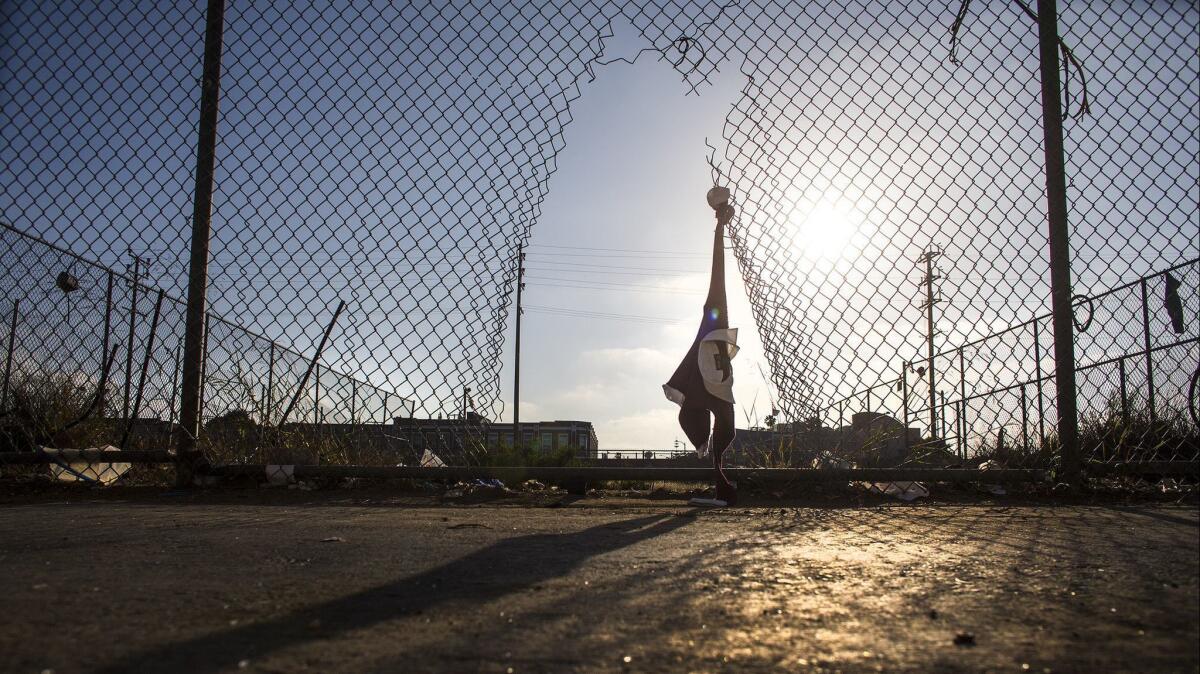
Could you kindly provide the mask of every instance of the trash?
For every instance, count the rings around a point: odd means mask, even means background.
[[[976,643],[974,634],[969,632],[961,632],[955,635],[953,643],[958,646],[974,646]]]
[[[728,505],[726,501],[714,498],[701,498],[697,497],[689,500],[689,505],[696,506],[719,507],[725,507]]]
[[[323,543],[344,542],[347,540],[338,536],[331,537],[325,538],[320,541]]]
[[[1183,491],[1179,482],[1173,478],[1162,478],[1159,483],[1162,493],[1178,493]]]
[[[538,491],[543,490],[546,488],[543,483],[535,479],[530,479],[523,482],[520,486],[521,489],[527,491]]]
[[[281,486],[290,484],[295,482],[294,473],[295,465],[267,465],[265,468],[265,474],[268,484],[275,486]]]
[[[113,463],[100,461],[92,462],[73,462],[69,463],[56,460],[50,464],[51,475],[59,481],[68,482],[83,482],[108,486],[125,476],[131,469],[131,463]],[[105,452],[114,452],[119,451],[117,447],[108,445],[100,447],[85,448],[91,450],[99,450]]]
[[[420,461],[420,467],[446,467],[446,464],[436,455],[431,450],[425,449]]]
[[[500,479],[476,479],[470,482],[471,486],[493,489],[508,490]]]
[[[858,483],[870,492],[894,497],[904,501],[909,501],[929,496],[930,492],[922,483],[909,481],[887,482],[866,483]]]
[[[988,483],[988,484],[978,484],[980,490],[993,495],[1004,495],[1008,493],[1002,485]],[[982,472],[986,472],[990,470],[1002,470],[1003,466],[995,460],[988,460],[979,464],[977,469]]]
[[[818,469],[850,469],[852,466],[848,460],[838,457],[828,451],[823,451],[820,455],[813,459],[812,463],[812,467]]]

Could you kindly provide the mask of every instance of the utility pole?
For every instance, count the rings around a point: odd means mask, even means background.
[[[525,271],[524,267],[525,255],[523,243],[518,256],[518,274],[516,290],[515,335],[514,388],[513,419],[513,448],[519,447],[521,441],[519,412],[520,390],[521,327],[522,307],[522,293],[524,286],[523,276]]]
[[[919,307],[927,311],[927,369],[929,393],[929,430],[931,438],[936,436],[938,428],[937,419],[937,397],[934,355],[934,305],[941,300],[935,297],[933,283],[942,277],[934,275],[934,259],[942,254],[940,250],[931,244],[922,254],[917,261],[925,264],[925,275],[921,282],[925,285],[926,301]]]
[[[122,413],[122,418],[128,421],[130,413],[130,389],[132,378],[133,357],[137,312],[137,306],[140,278],[143,271],[147,271],[151,263],[150,259],[133,254],[132,248],[128,248],[128,254],[133,261],[125,266],[132,275],[130,316],[125,369],[125,386]]]

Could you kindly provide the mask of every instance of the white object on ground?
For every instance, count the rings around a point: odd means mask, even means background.
[[[445,467],[446,465],[439,457],[426,448],[421,458],[420,463],[420,467]]]
[[[710,498],[693,498],[689,500],[689,505],[697,506],[720,507],[725,507],[728,505],[726,501],[720,499]]]
[[[84,482],[105,485],[111,485],[131,470],[131,463],[93,462],[66,462],[56,461],[50,464],[51,473],[56,480],[67,482]],[[84,448],[88,450],[99,450],[105,452],[114,452],[119,451],[117,447],[107,445],[102,447]]]

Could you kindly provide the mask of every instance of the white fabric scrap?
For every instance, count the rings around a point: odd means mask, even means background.
[[[717,367],[717,358],[720,353],[720,344],[725,344],[729,361],[732,361],[738,352],[737,339],[738,328],[712,330],[701,339],[697,355],[699,368],[706,389],[713,395],[728,402],[734,402],[732,389],[733,383],[732,371],[728,374]]]
[[[426,449],[421,457],[420,464],[421,467],[445,467],[446,465],[440,458],[428,449]]]
[[[56,480],[66,482],[84,482],[105,485],[111,485],[131,470],[131,463],[93,462],[66,462],[56,461],[49,466],[51,473]],[[119,451],[116,446],[107,445],[100,447],[84,448],[88,450],[100,450],[104,452],[114,452]]]

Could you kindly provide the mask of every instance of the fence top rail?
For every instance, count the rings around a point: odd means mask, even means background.
[[[1150,273],[1133,280],[1108,289],[1093,295],[1081,296],[1072,301],[1072,305],[1099,300],[1122,291],[1138,286],[1152,279],[1189,266],[1200,264],[1200,256],[1177,264],[1167,268]],[[970,347],[1041,321],[1052,319],[1053,313],[1047,312],[976,339],[957,346],[946,349],[935,354],[935,357],[952,355]],[[918,358],[908,362],[915,362],[923,359]]]
[[[1194,258],[1151,273],[1096,294],[1080,298],[1076,303],[1098,300],[1128,289],[1136,287],[1150,280],[1183,268],[1200,264],[1200,258]],[[963,350],[970,347],[1040,321],[1052,319],[1052,313],[1046,313],[1013,325],[961,345],[944,350],[935,354],[935,358],[961,354]],[[1077,367],[1081,371],[1112,363],[1129,358],[1134,358],[1165,349],[1200,341],[1198,338],[1187,338],[1153,348],[1125,354]],[[818,409],[818,413],[830,412],[835,407],[876,389],[893,387],[903,379],[904,375],[854,392]],[[1049,374],[969,396],[950,402],[955,403],[972,400],[1016,389],[1022,386],[1053,379],[1053,375]],[[915,358],[904,362],[906,366],[912,363],[921,362],[925,358]],[[929,408],[914,407],[913,412],[920,412]]]

